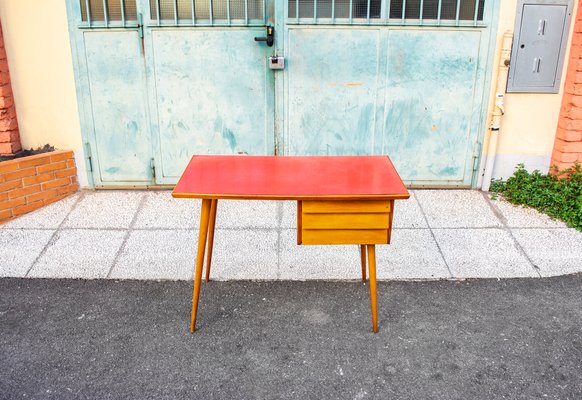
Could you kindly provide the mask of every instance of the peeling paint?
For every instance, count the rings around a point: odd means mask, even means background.
[[[229,128],[224,128],[222,132],[222,137],[227,141],[230,148],[233,153],[236,150],[237,142],[232,130],[228,129]]]
[[[185,29],[153,30],[152,35],[153,55],[150,60],[154,76],[155,96],[175,101],[172,107],[158,103],[155,114],[159,126],[160,162],[163,166],[163,175],[167,180],[178,179],[192,154],[237,154],[241,152],[256,155],[268,154],[268,149],[274,147],[274,137],[272,123],[274,117],[273,105],[268,102],[274,91],[266,78],[265,49],[252,39],[259,34],[257,29]],[[180,56],[186,46],[191,46],[191,57]],[[173,123],[177,127],[172,131]]]
[[[146,101],[145,72],[142,67],[143,64],[139,40],[135,31],[106,32],[92,31],[85,33],[84,40],[89,89],[91,97],[90,103],[95,140],[92,145],[98,158],[95,163],[94,179],[96,184],[108,184],[127,181],[140,182],[151,182],[149,163],[151,159],[151,144],[149,136]]]
[[[357,87],[364,86],[364,84],[362,83],[330,83],[329,86],[335,86],[352,87]]]

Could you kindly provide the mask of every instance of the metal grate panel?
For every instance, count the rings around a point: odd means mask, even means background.
[[[150,0],[150,9],[151,19],[159,25],[165,25],[193,26],[218,25],[225,26],[234,25],[238,26],[243,25],[265,25],[265,0]]]
[[[309,24],[360,24],[364,23],[375,25],[389,24],[394,25],[445,25],[449,26],[454,25],[480,25],[483,19],[485,0],[288,0],[288,23]]]
[[[81,12],[81,17],[83,22],[86,22],[90,25],[95,24],[109,26],[111,22],[113,25],[120,25],[117,23],[124,25],[129,22],[137,22],[137,17],[136,0],[80,0]]]

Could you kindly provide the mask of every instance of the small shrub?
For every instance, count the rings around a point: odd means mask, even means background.
[[[509,202],[534,208],[554,218],[562,220],[570,226],[582,231],[582,165],[576,164],[570,168],[560,171],[554,166],[551,174],[543,174],[536,170],[530,174],[523,165],[519,163],[513,175],[506,180],[494,180],[491,185],[490,190],[503,196]]]

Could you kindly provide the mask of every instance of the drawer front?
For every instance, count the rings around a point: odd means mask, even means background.
[[[387,213],[391,211],[391,201],[302,201],[302,209],[304,213]]]
[[[392,218],[393,201],[298,201],[298,244],[384,244],[389,243]]]

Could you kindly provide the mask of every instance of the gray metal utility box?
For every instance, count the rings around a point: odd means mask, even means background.
[[[563,62],[566,48],[573,5],[573,0],[519,0],[518,5],[508,81],[507,92],[525,92],[558,93],[560,85]]]

